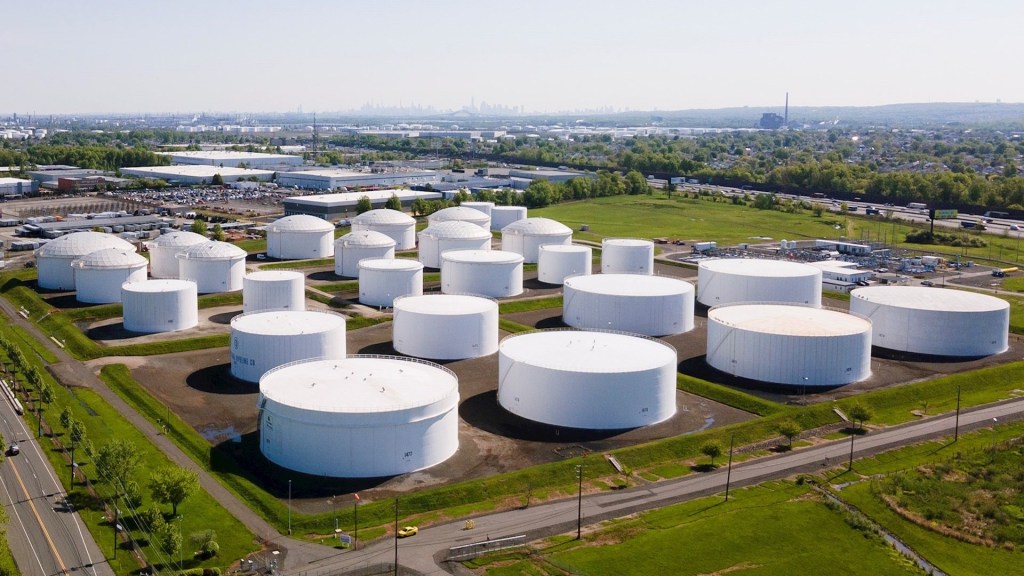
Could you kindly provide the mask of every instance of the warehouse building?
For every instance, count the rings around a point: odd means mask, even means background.
[[[285,198],[282,203],[286,216],[304,214],[319,217],[329,221],[333,221],[356,215],[355,209],[360,199],[364,196],[368,198],[374,208],[382,208],[389,199],[394,195],[398,197],[403,206],[410,206],[415,199],[432,200],[441,199],[442,194],[434,192],[426,192],[401,189],[384,190],[300,196]],[[280,174],[277,181],[280,182]]]
[[[122,175],[143,178],[154,178],[181,184],[211,184],[215,175],[219,174],[224,182],[234,182],[240,180],[250,180],[254,178],[260,181],[269,181],[274,175],[273,171],[265,170],[204,165],[181,165],[178,166],[138,167],[121,169]]]
[[[38,191],[38,183],[32,180],[27,180],[16,178],[4,177],[0,177],[0,197],[18,197],[27,195]]]
[[[221,167],[272,168],[284,166],[302,166],[303,158],[299,156],[281,154],[212,150],[210,151],[180,151],[156,153],[170,159],[172,165],[201,165]]]
[[[339,169],[317,169],[286,172],[278,175],[277,183],[282,186],[318,190],[335,190],[340,188],[369,187],[417,186],[441,183],[441,177],[439,173],[427,170],[413,171],[400,171],[380,173],[362,172]]]

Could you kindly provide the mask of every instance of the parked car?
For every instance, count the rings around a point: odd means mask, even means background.
[[[418,532],[418,527],[414,526],[405,526],[398,530],[398,537],[401,538],[410,537],[416,535]]]
[[[925,280],[921,282],[922,287],[923,286],[930,287],[934,286],[934,284],[933,282],[928,280]]]

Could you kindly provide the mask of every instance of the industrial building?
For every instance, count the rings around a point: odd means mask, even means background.
[[[515,221],[501,229],[501,249],[521,254],[524,258],[526,263],[536,263],[538,259],[538,250],[540,246],[551,244],[570,244],[572,240],[572,230],[566,226],[552,219],[534,217]]]
[[[177,253],[176,257],[179,263],[179,278],[196,282],[200,294],[230,292],[243,289],[246,252],[233,244],[217,241],[209,241],[204,243],[192,245]]]
[[[822,273],[820,269],[802,263],[777,260],[749,259],[720,259],[703,261],[698,266],[697,300],[707,306],[714,306],[739,303],[772,303],[806,305],[821,307]]]
[[[555,426],[586,429],[624,429],[651,425],[665,420],[676,414],[676,375],[677,353],[674,348],[658,340],[620,333],[596,331],[555,330],[515,334],[502,340],[499,347],[498,402],[504,409],[523,418]]]
[[[477,225],[462,221],[445,221],[430,225],[418,233],[419,255],[419,261],[429,268],[441,268],[441,255],[445,252],[451,250],[490,250],[492,237],[491,233]]]
[[[28,219],[25,224],[16,230],[17,234],[23,236],[38,236],[51,239],[60,237],[69,233],[100,230],[109,234],[120,234],[137,237],[144,236],[149,237],[151,232],[158,230],[163,230],[170,226],[169,221],[156,216],[148,215],[144,216],[118,215],[110,213],[104,213],[110,216],[92,218],[72,217],[62,220],[56,220],[44,222]]]
[[[38,192],[38,183],[32,180],[28,180],[8,177],[0,177],[0,198],[21,197]]]
[[[71,263],[93,252],[109,248],[117,248],[134,251],[135,247],[130,243],[113,235],[89,231],[68,234],[47,243],[35,251],[38,288],[54,290],[75,290],[75,272]]]
[[[392,307],[395,299],[404,296],[419,296],[423,294],[423,264],[413,259],[386,259],[363,259],[358,262],[358,274],[359,300],[361,304],[386,308]]]
[[[589,275],[592,271],[593,252],[591,247],[587,246],[568,244],[549,244],[540,246],[538,250],[538,261],[537,266],[538,280],[544,283],[562,285],[567,277],[579,275]]]
[[[473,294],[496,298],[510,297],[523,293],[523,256],[510,252],[486,250],[451,250],[441,254],[441,292],[447,294]]]
[[[123,284],[121,290],[121,299],[123,306],[123,325],[127,331],[142,333],[157,333],[178,331],[195,327],[198,323],[198,296],[197,287],[194,282],[172,279],[150,280]]]
[[[368,188],[372,187],[423,186],[442,182],[440,173],[428,170],[412,171],[377,172],[361,172],[339,169],[315,169],[279,173],[276,181],[280,186],[316,190],[336,190],[342,188]]]
[[[57,189],[60,178],[79,178],[103,176],[111,175],[103,170],[78,168],[73,166],[55,165],[51,166],[39,166],[34,170],[27,171],[27,175],[37,184],[37,189],[41,187],[51,189]]]
[[[477,296],[441,295],[406,296],[394,299],[393,328],[393,347],[399,353],[418,358],[442,360],[451,360],[481,357],[492,354],[498,350],[498,303],[491,299]]]
[[[601,271],[605,274],[629,274],[650,275],[654,274],[654,243],[649,240],[624,238],[606,238],[602,240]]]
[[[177,279],[179,275],[179,263],[176,257],[178,253],[193,245],[206,243],[210,240],[202,235],[189,231],[175,231],[161,235],[147,244],[150,256],[150,275],[155,278]]]
[[[126,283],[141,282],[147,279],[148,260],[136,252],[134,246],[107,248],[95,251],[71,262],[74,273],[76,300],[80,302],[102,304],[120,302],[122,285]]]
[[[364,259],[394,259],[396,241],[385,234],[368,230],[361,230],[348,233],[340,237],[334,242],[335,274],[344,277],[359,277],[359,262]]]
[[[231,375],[238,379],[256,383],[269,370],[295,361],[318,358],[338,360],[346,358],[346,317],[331,312],[283,310],[249,313],[236,316],[231,320]]]
[[[275,220],[266,227],[267,237],[267,256],[278,259],[287,260],[297,260],[334,257],[334,226],[325,220],[317,217],[306,215],[291,215]]]
[[[824,260],[826,261],[810,262],[808,264],[821,270],[822,276],[822,289],[836,292],[847,293],[856,288],[859,282],[867,282],[874,276],[874,271],[859,269],[857,263],[832,260]]]
[[[280,154],[219,150],[207,150],[205,151],[186,151],[158,152],[157,155],[168,157],[172,165],[200,165],[233,168],[241,167],[250,168],[275,168],[285,166],[300,166],[305,162],[301,156]]]
[[[305,214],[318,217],[331,222],[356,215],[356,207],[362,197],[367,197],[374,209],[382,209],[389,199],[393,196],[398,197],[402,205],[408,207],[417,199],[430,200],[442,199],[442,194],[435,192],[429,192],[400,189],[379,190],[289,197],[283,200],[282,204],[285,215]]]
[[[243,278],[243,313],[250,313],[263,311],[282,310],[300,311],[305,310],[305,277],[301,272],[286,270],[267,270],[248,273]]]
[[[361,478],[400,475],[431,467],[446,460],[458,450],[459,400],[458,380],[453,372],[439,365],[397,357],[350,356],[346,359],[299,362],[283,366],[268,373],[260,380],[259,445],[264,456],[281,467],[316,476]]]
[[[212,184],[215,176],[219,174],[224,183],[246,180],[269,181],[274,175],[274,171],[254,169],[205,165],[181,165],[179,166],[166,166],[122,168],[120,173],[124,176],[131,176],[139,178],[151,178],[164,180],[170,183],[191,185]]]
[[[675,278],[626,274],[576,275],[565,279],[563,290],[563,323],[581,329],[614,330],[650,336],[662,336],[680,334],[692,330],[694,326],[694,288],[692,284]]]

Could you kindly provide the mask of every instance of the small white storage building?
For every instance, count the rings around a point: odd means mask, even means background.
[[[134,245],[113,235],[90,231],[86,231],[64,235],[45,244],[35,251],[37,271],[37,284],[39,288],[53,290],[75,290],[75,274],[71,262],[98,250],[110,248],[118,248],[135,251]]]
[[[123,322],[125,330],[142,333],[157,333],[178,331],[195,327],[198,323],[198,295],[195,282],[173,279],[160,279],[128,283],[122,286],[121,298],[123,305]]]
[[[673,278],[624,274],[602,274],[569,277],[565,280],[563,291],[563,323],[581,329],[614,330],[652,336],[661,336],[679,334],[692,330],[694,326],[694,286],[687,282]]]
[[[513,223],[527,218],[528,211],[525,206],[494,206],[491,210],[490,214],[491,218],[491,229],[499,231]]]
[[[591,275],[593,257],[592,248],[587,246],[568,244],[550,244],[539,246],[537,268],[539,281],[551,284],[562,285],[567,277],[578,275]]]
[[[302,214],[286,216],[275,221],[267,226],[267,256],[274,258],[288,260],[326,258],[334,255],[334,226],[329,222],[315,216]]]
[[[501,245],[502,250],[514,252],[523,255],[526,263],[536,263],[538,259],[538,251],[540,246],[554,244],[571,244],[572,238],[572,230],[566,226],[554,220],[534,217],[516,221],[501,229],[502,236]]]
[[[312,358],[344,359],[346,355],[346,326],[344,317],[330,312],[310,311],[267,311],[235,316],[231,322],[231,375],[247,382],[256,382],[269,370],[288,363]]]
[[[415,260],[398,258],[396,259],[364,259],[359,262],[359,299],[361,304],[388,308],[392,307],[395,299],[404,296],[419,296],[423,294],[423,264]]]
[[[446,360],[473,358],[490,355],[498,350],[498,304],[493,300],[477,296],[461,295],[423,295],[396,298],[394,302],[393,325],[393,347],[399,353],[419,358]]]
[[[305,310],[305,276],[299,271],[272,270],[251,272],[243,277],[243,313],[276,310],[287,310],[300,311]]]
[[[698,269],[697,300],[707,306],[714,306],[741,303],[770,303],[821,306],[822,276],[821,270],[803,263],[775,260],[751,259],[719,259],[702,261]]]
[[[396,242],[393,238],[382,233],[368,230],[352,231],[340,237],[335,242],[335,275],[347,277],[357,277],[359,273],[358,263],[364,259],[394,259]]]
[[[435,364],[402,358],[351,356],[345,359],[296,362],[270,371],[260,380],[259,415],[260,448],[265,457],[282,467],[315,476],[356,478],[394,476],[425,469],[445,461],[458,450],[458,380],[453,372]]]
[[[425,267],[434,268],[441,268],[441,254],[450,250],[490,250],[492,237],[490,232],[470,223],[462,221],[446,221],[430,225],[419,233],[419,260]]]
[[[199,293],[220,293],[241,290],[243,286],[246,252],[233,244],[217,241],[210,241],[187,247],[176,255],[179,263],[179,278],[196,282]]]
[[[150,273],[153,278],[162,278],[177,279],[179,272],[179,263],[176,257],[178,253],[191,246],[211,241],[202,235],[189,231],[174,231],[160,236],[147,244],[150,255]]]
[[[490,214],[479,210],[465,206],[455,206],[442,209],[429,215],[427,220],[431,225],[443,222],[452,221],[462,221],[477,225],[489,232],[491,219]]]
[[[74,270],[76,291],[76,301],[88,303],[112,303],[121,301],[121,287],[123,283],[141,282],[147,279],[148,260],[134,251],[134,247],[128,248],[109,248],[96,251],[72,262],[71,266]]]
[[[602,274],[629,274],[650,275],[654,274],[654,243],[648,240],[624,238],[607,238],[602,240],[602,252],[601,256]]]
[[[370,210],[351,219],[351,231],[369,230],[383,233],[396,241],[395,250],[399,251],[415,249],[416,245],[416,222],[414,218],[400,211],[383,208]]]
[[[441,291],[446,294],[475,294],[495,298],[514,296],[523,293],[523,256],[512,252],[485,250],[458,250],[445,252],[441,257]]]

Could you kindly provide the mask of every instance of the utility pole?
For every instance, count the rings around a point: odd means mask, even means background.
[[[854,450],[854,444],[855,434],[851,433],[850,437],[851,439],[850,451],[848,465],[848,471],[852,471],[852,466]]]
[[[727,481],[725,495],[725,501],[727,502],[729,498],[730,485],[731,477],[731,466],[733,458],[734,435],[730,435],[730,444],[728,461],[727,476]]]
[[[398,535],[399,529],[398,525],[399,517],[399,501],[396,496],[394,507],[395,511],[394,528],[395,533],[394,536],[394,576],[398,576],[399,561],[398,554]]]
[[[353,509],[354,507],[354,521],[353,544],[353,550],[357,550],[358,540],[358,506],[360,498],[357,492],[354,496]]]
[[[291,490],[292,482],[290,478],[288,481],[288,534],[290,535],[292,534],[291,517],[292,513],[291,506]]]
[[[961,402],[961,388],[959,384],[957,387],[957,397],[956,410],[955,421],[954,442],[958,442],[958,437],[959,417]]]
[[[117,531],[118,521],[118,517],[119,509],[118,511],[116,499],[113,504],[114,513],[113,528],[113,558],[117,559],[118,537]],[[73,472],[73,466],[72,468],[72,474]]]
[[[577,529],[577,534],[576,538],[577,540],[581,539],[582,504],[582,465],[577,465],[578,485],[578,506]]]

